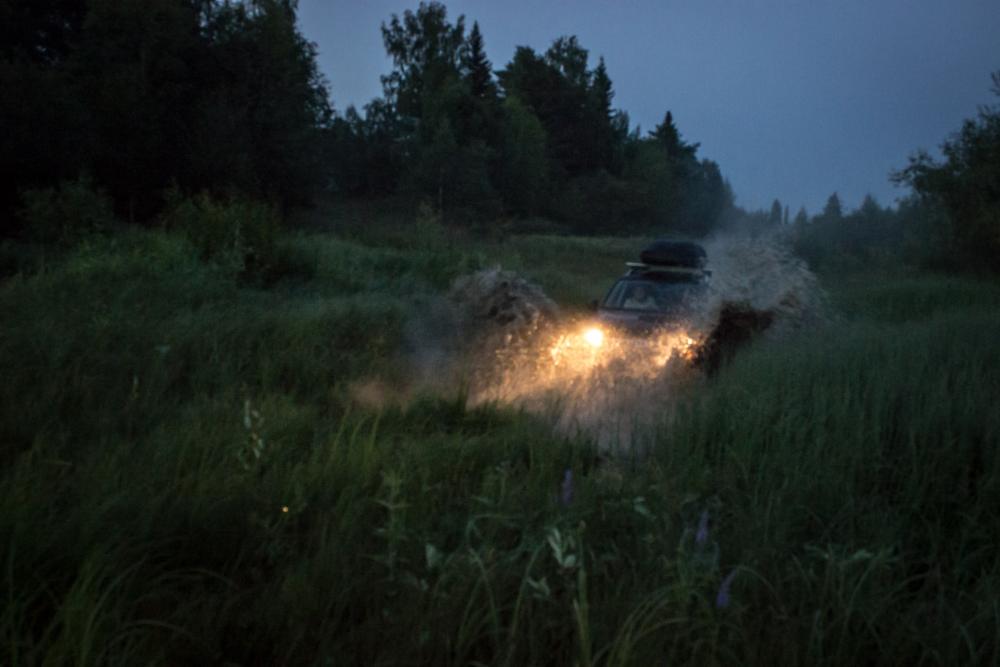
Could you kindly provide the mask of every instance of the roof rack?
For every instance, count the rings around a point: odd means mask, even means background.
[[[630,274],[642,272],[645,273],[664,273],[694,275],[711,275],[711,271],[700,268],[651,264],[630,261],[625,263]]]

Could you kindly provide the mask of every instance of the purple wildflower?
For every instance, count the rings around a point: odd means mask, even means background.
[[[560,502],[564,506],[568,506],[572,503],[574,490],[573,487],[573,478],[571,468],[566,468],[561,486]]]
[[[708,510],[705,510],[701,513],[695,537],[695,542],[699,547],[704,546],[707,542],[709,534],[708,524],[709,522],[709,514]]]
[[[728,607],[730,600],[731,586],[737,572],[735,568],[724,578],[718,590],[715,603],[716,608],[720,609]]]

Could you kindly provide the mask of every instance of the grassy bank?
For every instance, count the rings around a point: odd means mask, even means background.
[[[269,280],[250,283],[223,266],[207,262],[180,236],[148,231],[90,242],[0,283],[0,368],[0,547],[4,602],[0,616],[0,664],[648,664],[655,662],[786,664],[966,664],[998,661],[1000,445],[1000,289],[973,280],[922,275],[828,278],[839,324],[783,343],[761,342],[742,354],[660,430],[648,461],[608,460],[587,441],[561,438],[536,417],[502,405],[468,409],[458,391],[376,411],[355,402],[351,386],[364,377],[396,378],[408,318],[459,274],[498,262],[538,280],[559,303],[578,308],[600,295],[639,242],[524,235],[479,242],[425,226],[420,237],[361,235],[345,229],[281,238]]]

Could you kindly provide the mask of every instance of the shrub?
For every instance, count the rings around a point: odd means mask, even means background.
[[[276,260],[276,234],[280,226],[280,215],[274,206],[266,203],[235,197],[225,200],[213,199],[207,192],[189,198],[172,189],[168,194],[166,220],[168,227],[180,230],[195,246],[205,260],[212,261],[243,277],[263,277]]]
[[[19,221],[29,239],[45,243],[73,243],[92,233],[106,231],[114,224],[112,201],[104,192],[96,188],[92,180],[85,175],[76,180],[64,182],[56,187],[26,191],[23,196],[23,206],[18,213]]]
[[[419,203],[417,214],[412,227],[412,247],[424,250],[437,250],[444,249],[449,244],[449,236],[447,228],[443,224],[441,214],[432,207],[427,201]]]

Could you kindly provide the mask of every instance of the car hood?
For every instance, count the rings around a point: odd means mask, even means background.
[[[598,319],[601,323],[630,334],[643,335],[656,331],[677,327],[681,322],[681,318],[676,314],[648,311],[619,310],[607,309],[598,309]]]

